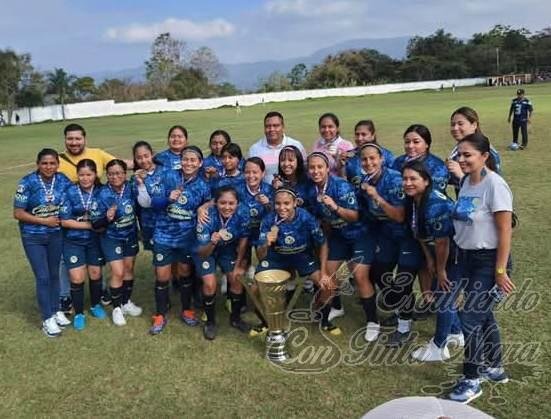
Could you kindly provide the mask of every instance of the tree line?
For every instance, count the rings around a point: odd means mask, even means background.
[[[394,59],[373,49],[346,50],[326,57],[321,63],[310,68],[302,63],[295,65],[288,74],[276,72],[259,81],[258,92],[343,87],[386,83],[487,76],[514,73],[530,73],[551,79],[551,26],[532,34],[524,28],[516,29],[509,26],[497,25],[487,32],[474,34],[469,40],[462,40],[441,29],[426,37],[416,36],[410,39],[404,60]],[[185,42],[175,39],[168,33],[162,33],[152,43],[150,57],[145,63],[145,82],[120,79],[107,79],[98,84],[91,76],[76,77],[59,67],[45,73],[35,71],[28,53],[19,54],[9,49],[0,50],[0,109],[7,110],[9,122],[13,110],[56,103],[61,104],[95,100],[112,99],[118,102],[163,98],[174,100],[201,97],[229,96],[241,93],[233,84],[222,81],[226,71],[213,50],[207,47],[189,51]]]

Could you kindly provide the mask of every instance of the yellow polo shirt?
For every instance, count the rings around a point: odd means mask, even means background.
[[[64,154],[68,161],[60,155],[60,165],[58,171],[64,174],[73,182],[77,182],[78,179],[77,174],[76,166],[78,162],[84,159],[92,159],[96,164],[98,177],[102,176],[105,167],[108,162],[116,157],[98,148],[90,148],[86,147],[83,153],[82,153],[77,156],[71,156],[66,151],[59,154]]]

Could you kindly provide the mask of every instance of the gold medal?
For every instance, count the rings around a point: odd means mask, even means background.
[[[277,235],[279,231],[279,227],[275,225],[271,227],[270,232],[276,235]]]
[[[231,240],[233,236],[226,228],[223,228],[219,230],[219,233],[223,241],[227,241]]]

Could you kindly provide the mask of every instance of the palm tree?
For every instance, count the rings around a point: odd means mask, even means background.
[[[48,73],[47,76],[49,84],[50,91],[58,95],[58,102],[61,106],[63,121],[65,118],[65,112],[64,107],[65,99],[71,87],[71,84],[76,80],[76,76],[72,75],[69,75],[66,71],[61,68],[55,68],[54,71]]]

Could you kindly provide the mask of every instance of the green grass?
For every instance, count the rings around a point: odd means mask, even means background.
[[[328,339],[311,324],[302,325],[310,336],[294,353],[306,357],[306,345],[325,350],[328,355],[324,373],[297,374],[277,369],[262,358],[263,342],[242,337],[228,327],[226,314],[219,299],[219,337],[213,342],[204,342],[200,329],[183,328],[174,311],[165,334],[148,337],[149,315],[153,309],[153,279],[149,254],[141,253],[138,257],[134,300],[145,308],[145,315],[120,328],[91,318],[84,333],[67,330],[61,339],[50,340],[41,335],[35,299],[33,275],[23,253],[16,222],[12,218],[12,198],[17,180],[30,170],[37,151],[45,146],[63,149],[62,123],[46,123],[31,126],[0,128],[0,177],[2,181],[0,215],[2,267],[0,274],[0,390],[0,416],[119,417],[175,416],[260,417],[356,417],[387,400],[403,396],[439,394],[460,374],[462,355],[456,351],[452,362],[436,365],[422,365],[399,361],[407,353],[372,345],[368,356],[353,359],[348,340],[363,324],[363,315],[351,296],[345,300],[347,316],[340,322],[345,336]],[[531,342],[541,345],[532,360],[505,359],[514,381],[504,386],[484,385],[484,395],[473,405],[497,417],[550,417],[548,399],[551,331],[549,325],[550,281],[551,192],[547,180],[551,162],[548,141],[551,137],[551,85],[536,85],[526,88],[536,111],[531,129],[529,150],[515,153],[505,151],[511,137],[506,118],[514,88],[459,88],[456,93],[430,91],[347,98],[330,98],[243,108],[239,116],[231,109],[77,120],[87,128],[89,146],[106,148],[118,156],[129,158],[131,145],[138,139],[149,139],[157,150],[164,148],[166,132],[172,124],[183,124],[189,129],[191,142],[205,148],[209,133],[218,128],[226,128],[245,151],[262,133],[262,115],[277,108],[286,116],[287,133],[310,146],[317,135],[317,117],[328,110],[340,115],[343,136],[350,138],[355,121],[371,117],[376,123],[380,141],[399,155],[403,130],[412,122],[424,123],[432,129],[434,153],[445,157],[454,144],[448,131],[449,114],[462,104],[474,107],[481,114],[483,130],[503,156],[504,174],[515,194],[515,207],[522,222],[514,234],[514,280],[519,286],[531,280],[529,291],[536,293],[539,301],[534,310],[511,309],[498,312],[504,345],[509,349],[513,343]],[[434,321],[416,322],[417,343],[424,343],[434,332]]]

